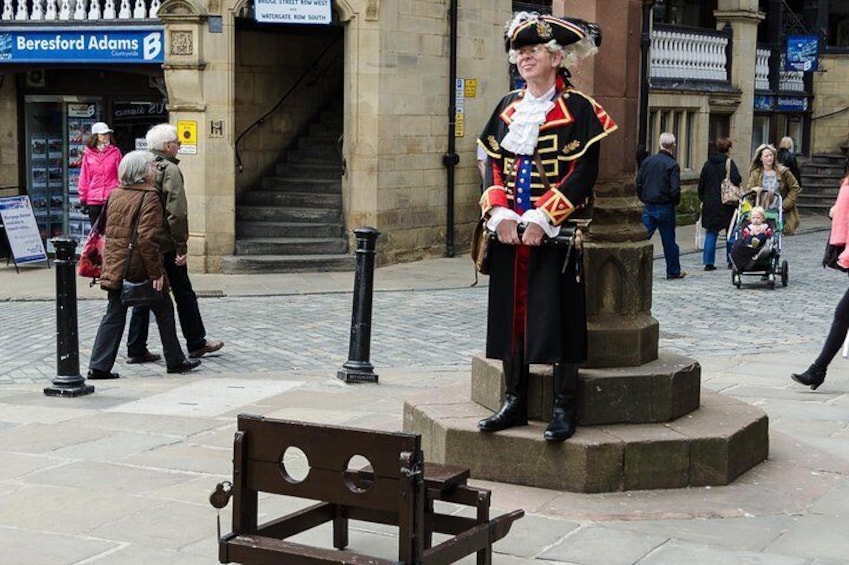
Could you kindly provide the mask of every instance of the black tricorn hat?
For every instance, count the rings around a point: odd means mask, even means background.
[[[526,20],[514,28],[511,35],[507,37],[508,47],[512,49],[518,49],[525,46],[546,43],[554,39],[560,46],[564,47],[580,41],[589,35],[598,42],[596,36],[600,37],[600,33],[595,34],[589,29],[590,25],[582,20],[561,18],[548,15],[543,15]]]

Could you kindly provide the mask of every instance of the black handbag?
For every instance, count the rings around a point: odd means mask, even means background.
[[[138,226],[140,219],[141,210],[146,194],[144,192],[137,209],[132,231],[132,235],[128,248],[128,254],[125,267],[120,296],[122,304],[127,307],[151,305],[163,299],[163,293],[154,289],[152,280],[148,279],[138,282],[129,281],[127,278],[129,273],[129,268],[137,237]]]
[[[838,258],[844,251],[846,245],[832,245],[827,240],[824,255],[822,261],[822,266],[841,271],[842,272],[849,272],[849,269],[843,267],[838,264]]]

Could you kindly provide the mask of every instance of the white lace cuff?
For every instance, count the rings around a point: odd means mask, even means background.
[[[558,236],[560,232],[560,226],[555,226],[551,225],[545,213],[538,209],[532,209],[527,211],[522,215],[521,220],[524,223],[533,223],[538,225],[543,228],[544,231],[549,238],[553,238]]]
[[[508,208],[501,206],[497,206],[490,210],[490,217],[487,223],[487,227],[490,231],[495,232],[499,223],[503,220],[513,220],[517,222],[521,222],[521,217],[514,211]]]

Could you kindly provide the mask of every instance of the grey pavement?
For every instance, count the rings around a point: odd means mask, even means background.
[[[353,273],[233,276],[193,274],[209,336],[227,342],[221,353],[206,357],[199,371],[186,375],[167,375],[163,364],[127,365],[119,356],[117,381],[95,381],[96,394],[73,399],[45,397],[41,392],[56,372],[54,269],[0,267],[0,552],[4,564],[216,564],[216,513],[206,501],[215,484],[229,476],[235,414],[244,413],[399,431],[404,399],[437,387],[468,383],[472,355],[483,348],[486,278],[475,288],[468,256],[384,267],[376,270],[371,359],[381,380],[377,385],[344,385],[334,374],[347,359]],[[801,234],[783,240],[790,276],[788,287],[769,290],[758,278],[745,279],[741,290],[732,286],[729,270],[701,271],[701,255],[693,249],[693,226],[678,228],[686,279],[666,281],[661,251],[656,248],[652,312],[660,324],[662,349],[687,355],[701,362],[703,386],[759,406],[770,415],[770,458],[729,486],[587,495],[473,480],[491,489],[497,509],[524,508],[527,514],[496,547],[495,563],[614,564],[668,565],[688,561],[712,564],[849,564],[849,426],[849,359],[835,358],[825,384],[815,393],[791,382],[788,373],[805,368],[821,347],[835,304],[846,288],[846,277],[819,267],[828,222],[824,218],[804,217]],[[105,306],[104,293],[78,278],[80,367],[84,372],[96,328]],[[392,533],[368,524],[356,523],[351,549],[384,551],[391,558]],[[263,499],[260,509],[269,516],[292,506],[290,501]],[[229,507],[221,513],[221,531],[229,531]],[[304,540],[327,542],[326,530]],[[153,325],[151,349],[161,352]]]

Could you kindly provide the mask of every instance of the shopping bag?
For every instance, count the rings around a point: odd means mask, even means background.
[[[704,243],[706,231],[702,226],[701,214],[695,225],[695,230],[694,243],[695,249],[700,250],[704,249]]]
[[[95,279],[100,278],[102,272],[103,256],[105,244],[105,238],[103,234],[98,231],[95,225],[91,230],[86,238],[80,253],[78,265],[78,276]]]

